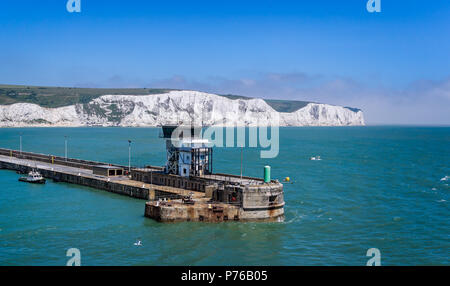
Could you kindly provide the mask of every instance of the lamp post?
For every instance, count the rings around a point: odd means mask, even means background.
[[[130,140],[128,140],[129,146],[129,166],[128,171],[130,174],[131,170],[131,145],[132,141]]]
[[[67,151],[67,136],[64,136],[65,140],[65,161],[67,161],[68,152]]]
[[[241,167],[240,178],[242,181],[243,171],[243,146],[241,149]]]
[[[22,155],[22,133],[20,133],[20,144],[19,148],[20,152],[20,155]]]

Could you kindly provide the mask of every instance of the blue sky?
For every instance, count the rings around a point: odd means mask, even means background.
[[[238,94],[257,97],[305,100],[360,107],[364,110],[368,123],[450,124],[450,0],[421,1],[381,0],[382,13],[367,13],[366,0],[302,1],[123,1],[81,0],[82,13],[67,13],[65,0],[46,1],[26,0],[22,1],[0,1],[0,83],[11,84],[94,87],[162,87],[196,89],[209,92]]]

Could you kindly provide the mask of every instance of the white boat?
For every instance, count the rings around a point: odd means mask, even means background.
[[[323,160],[319,157],[321,156],[314,156],[309,159],[311,160]]]
[[[27,177],[23,177],[19,178],[19,181],[30,183],[40,184],[44,184],[46,183],[46,179],[36,170],[31,170],[33,171],[29,172]]]

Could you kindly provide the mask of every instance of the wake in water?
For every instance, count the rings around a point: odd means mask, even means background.
[[[288,220],[283,222],[285,224],[289,224],[297,222],[301,220],[304,216],[305,215],[300,215],[298,211],[299,210],[294,210],[296,211],[291,211],[289,212],[289,216],[293,215],[292,216],[292,218]]]

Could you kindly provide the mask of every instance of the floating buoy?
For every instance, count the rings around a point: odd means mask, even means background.
[[[290,181],[290,177],[286,177],[284,180],[284,181],[289,182]]]

